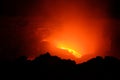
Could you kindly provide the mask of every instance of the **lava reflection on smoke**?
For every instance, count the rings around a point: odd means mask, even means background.
[[[36,17],[35,18],[36,20],[32,19],[30,23],[34,23],[35,25],[33,25],[38,27],[36,31],[38,43],[37,44],[37,51],[41,51],[38,55],[46,51],[50,52],[51,55],[55,55],[60,57],[61,58],[66,58],[64,54],[64,53],[68,54],[66,52],[62,51],[63,50],[67,51],[70,55],[67,56],[67,58],[75,60],[76,59],[72,57],[74,57],[78,58],[82,61],[87,60],[92,57],[100,55],[104,55],[105,51],[107,51],[108,46],[109,42],[105,34],[105,28],[108,23],[108,18],[107,20],[106,13],[107,5],[105,2],[106,0],[103,1],[99,0],[98,1],[94,0],[51,0],[43,0],[43,5],[40,9],[37,5],[36,7],[38,11],[35,14]],[[43,11],[39,11],[42,7],[43,9]],[[61,51],[57,49],[57,48],[61,49],[62,50]],[[42,41],[46,42],[45,45]],[[39,18],[41,20],[37,20]],[[38,25],[35,24],[40,24]],[[75,61],[78,62],[80,61]],[[49,44],[50,42],[50,46]],[[47,45],[47,49],[46,47]]]

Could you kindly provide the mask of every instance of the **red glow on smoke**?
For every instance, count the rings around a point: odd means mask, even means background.
[[[87,60],[95,56],[102,55],[104,55],[104,52],[108,50],[109,41],[108,40],[105,36],[104,33],[105,28],[108,22],[106,14],[106,4],[103,4],[94,0],[91,2],[90,2],[87,0],[65,0],[51,1],[45,0],[42,7],[44,8],[43,12],[41,12],[39,11],[39,7],[37,4],[36,8],[38,8],[34,11],[33,15],[36,14],[36,16],[32,16],[29,20],[30,20],[30,25],[34,26],[35,28],[35,33],[36,37],[35,37],[37,41],[35,46],[37,46],[36,49],[40,54],[45,52],[49,52],[52,54],[50,55],[55,55],[62,58],[75,60],[77,63],[82,62]],[[45,17],[41,14],[46,13]],[[39,54],[34,54],[34,56],[38,55]]]

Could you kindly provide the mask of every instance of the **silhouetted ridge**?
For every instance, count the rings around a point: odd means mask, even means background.
[[[26,78],[27,74],[29,78],[33,77],[42,80],[40,79],[47,80],[66,80],[64,79],[83,80],[115,80],[115,78],[116,78],[120,79],[119,75],[120,69],[120,60],[114,57],[108,56],[104,57],[98,56],[89,60],[88,61],[81,64],[76,64],[75,61],[70,60],[60,59],[60,58],[56,56],[52,56],[48,53],[41,55],[37,57],[33,60],[31,61],[26,59],[28,58],[24,56],[19,57],[19,58],[12,62],[2,63],[0,63],[1,64],[0,68],[2,73],[4,72],[6,76],[10,75],[14,77],[14,75],[21,73],[18,77],[22,77],[24,80],[24,74]],[[11,72],[13,73],[10,73]]]
[[[52,56],[48,53],[41,55],[33,60],[32,63],[36,64],[40,64],[44,65],[42,64],[51,65],[64,65],[62,64],[66,65],[64,64],[69,65],[67,64],[74,65],[75,63],[75,61],[63,59],[60,59],[60,58],[56,56]]]

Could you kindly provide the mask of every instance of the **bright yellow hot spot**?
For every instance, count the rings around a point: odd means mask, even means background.
[[[74,55],[75,57],[80,58],[81,56],[81,54],[80,54],[76,51],[70,48],[62,47],[60,47],[61,49],[66,50]]]

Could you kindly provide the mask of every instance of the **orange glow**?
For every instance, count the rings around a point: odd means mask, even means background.
[[[90,0],[50,0],[52,1],[47,0],[43,1],[43,11],[40,11],[39,13],[40,6],[36,12],[35,16],[31,19],[30,26],[32,26],[36,27],[35,32],[36,38],[37,36],[37,41],[38,41],[35,46],[37,46],[36,51],[38,51],[39,54],[36,55],[38,55],[46,52],[50,52],[52,56],[53,55],[58,56],[58,57],[68,59],[68,58],[76,61],[77,63],[86,61],[93,57],[101,55],[105,55],[104,54],[108,49],[109,44],[108,37],[106,37],[105,32],[105,27],[107,26],[108,22],[108,20],[106,14],[106,3],[99,0],[98,1],[98,2],[95,0],[88,1]],[[64,53],[63,49],[64,50],[69,52],[68,53],[66,52]],[[68,54],[67,57],[63,54]],[[39,6],[38,4],[37,8]]]

